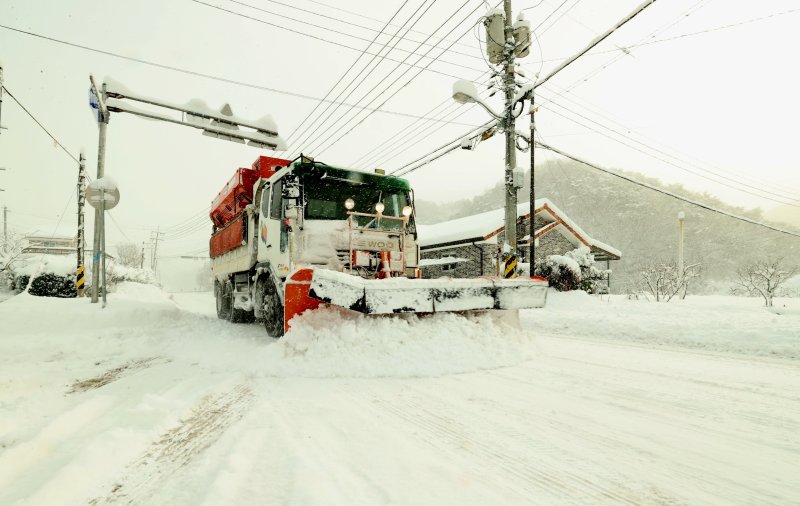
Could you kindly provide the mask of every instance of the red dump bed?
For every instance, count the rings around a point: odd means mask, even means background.
[[[214,258],[224,253],[232,250],[246,243],[247,231],[247,222],[244,214],[240,214],[211,236],[210,241],[210,257]]]
[[[253,201],[253,186],[259,178],[269,178],[276,170],[289,164],[290,160],[261,156],[253,163],[252,168],[238,168],[233,176],[218,194],[212,202],[210,216],[217,228],[221,228],[230,222],[243,211],[245,207]]]

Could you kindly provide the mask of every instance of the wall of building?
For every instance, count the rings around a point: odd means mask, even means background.
[[[436,278],[444,276],[463,278],[484,275],[492,275],[496,273],[495,253],[496,245],[492,244],[466,244],[433,251],[421,251],[422,259],[435,259],[449,257],[466,259],[468,261],[455,263],[452,270],[446,270],[444,265],[436,265],[422,268],[423,278]]]

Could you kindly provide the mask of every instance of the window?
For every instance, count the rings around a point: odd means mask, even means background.
[[[449,263],[445,264],[441,264],[443,265],[441,267],[443,272],[450,272],[455,271],[456,267],[456,263]]]
[[[306,199],[305,218],[313,220],[346,220],[348,216],[344,203],[349,198],[353,199],[355,204],[354,211],[371,214],[375,214],[375,205],[379,200],[384,206],[383,216],[401,217],[403,207],[409,204],[409,196],[404,190],[388,188],[383,189],[367,184],[333,178],[321,180],[308,178],[304,182],[304,190]],[[381,228],[399,229],[401,225],[398,220],[383,220]],[[361,227],[372,219],[368,217],[358,217],[356,221]],[[408,230],[413,233],[414,229],[413,219],[409,219],[407,226]]]
[[[272,185],[272,189],[270,211],[270,218],[279,220],[282,219],[282,191],[283,181],[279,180]]]

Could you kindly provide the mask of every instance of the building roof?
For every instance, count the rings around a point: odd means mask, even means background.
[[[504,230],[504,209],[503,208],[432,225],[417,225],[421,249],[430,249],[438,247],[485,241],[492,239]],[[536,239],[554,230],[560,233],[577,247],[586,246],[597,256],[603,259],[619,259],[622,253],[613,247],[591,237],[548,199],[542,198],[535,201],[535,213],[542,218],[547,224],[535,232]],[[517,205],[517,220],[530,218],[530,205],[526,202]],[[525,242],[529,241],[529,236],[525,236]]]

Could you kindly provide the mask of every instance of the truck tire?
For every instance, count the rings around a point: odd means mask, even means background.
[[[278,338],[284,334],[284,308],[281,302],[277,289],[273,280],[269,279],[264,283],[263,302],[263,312],[265,329],[271,337]]]
[[[226,289],[230,286],[228,282],[223,284],[218,281],[215,281],[215,290],[217,315],[219,319],[229,320],[231,315],[232,301],[230,292]]]

